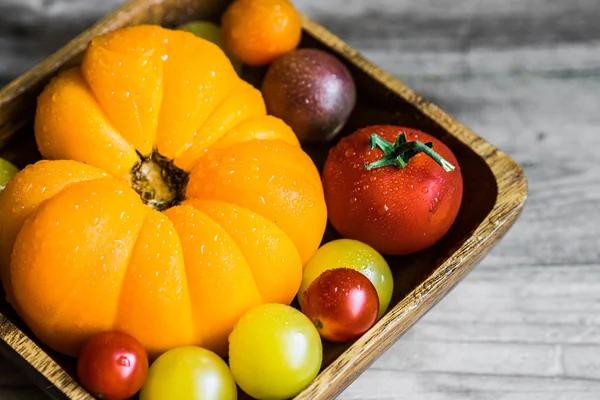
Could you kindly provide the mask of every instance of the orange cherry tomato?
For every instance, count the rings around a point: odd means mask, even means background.
[[[225,46],[235,58],[250,66],[261,66],[269,64],[279,56],[296,48],[300,42],[302,26],[299,13],[289,0],[237,0],[227,9],[222,18],[222,33]]]

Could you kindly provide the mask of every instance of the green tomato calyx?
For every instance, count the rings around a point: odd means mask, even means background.
[[[405,133],[400,133],[393,144],[387,141],[375,133],[370,136],[370,146],[372,150],[378,147],[383,151],[384,155],[381,159],[372,163],[365,163],[364,165],[367,170],[370,170],[387,166],[394,166],[401,169],[407,166],[410,159],[420,153],[425,153],[435,161],[447,172],[453,171],[456,168],[432,149],[433,142],[423,143],[417,140],[413,141],[407,141]]]

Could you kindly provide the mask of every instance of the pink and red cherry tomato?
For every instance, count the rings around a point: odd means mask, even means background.
[[[301,306],[304,314],[312,321],[323,338],[333,342],[344,342],[356,339],[361,336],[374,325],[377,319],[379,308],[379,301],[377,292],[371,281],[362,274],[352,269],[344,268],[339,268],[324,272],[312,283],[304,294]]]
[[[148,359],[144,347],[133,337],[125,333],[115,331],[102,333],[93,337],[85,344],[80,353],[77,364],[77,375],[83,387],[95,396],[104,400],[123,400],[131,397],[140,390],[146,378],[148,370]]]

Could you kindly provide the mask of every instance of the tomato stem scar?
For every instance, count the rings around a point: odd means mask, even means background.
[[[133,168],[129,176],[131,187],[139,194],[142,201],[149,206],[159,211],[162,211],[176,205],[180,204],[185,198],[185,192],[189,179],[189,173],[177,167],[173,161],[161,155],[155,150],[150,154],[145,156],[138,153],[139,160]]]
[[[420,153],[425,153],[440,165],[447,172],[453,171],[456,168],[432,149],[433,143],[423,143],[417,140],[413,141],[407,141],[405,133],[399,133],[394,144],[387,141],[375,133],[370,136],[370,146],[372,150],[378,147],[383,151],[384,155],[381,159],[372,163],[365,163],[364,165],[367,170],[370,170],[387,166],[394,166],[400,169],[406,167],[411,158]]]

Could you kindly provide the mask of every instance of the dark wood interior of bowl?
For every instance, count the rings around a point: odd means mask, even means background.
[[[453,150],[459,161],[464,179],[464,197],[462,206],[456,222],[446,236],[434,246],[417,254],[387,258],[393,272],[395,287],[390,309],[421,283],[468,239],[493,208],[498,194],[495,178],[486,162],[472,150],[410,104],[347,60],[342,59],[349,68],[356,82],[358,91],[358,104],[341,136],[347,135],[358,128],[376,124],[395,124],[423,130],[441,139]],[[20,126],[0,152],[0,156],[8,159],[18,166],[23,167],[40,159],[33,136],[31,120],[35,111],[34,97],[44,85],[39,84],[33,88],[26,105],[18,114],[22,120],[13,123]],[[195,8],[170,8],[168,12],[157,13],[150,10],[148,15],[138,22],[162,22],[166,27],[211,15],[213,19],[222,9],[222,3],[206,11]],[[0,313],[20,329],[41,347],[73,377],[75,364],[74,360],[50,351],[40,344],[22,322],[8,303],[0,300]],[[323,369],[345,351],[350,344],[336,345],[325,343]],[[331,144],[305,148],[321,170]],[[320,40],[305,33],[301,46],[328,49]],[[247,69],[245,78],[255,84],[260,83],[265,69]],[[339,238],[337,234],[329,225],[323,242]],[[0,124],[12,122],[0,120]]]

